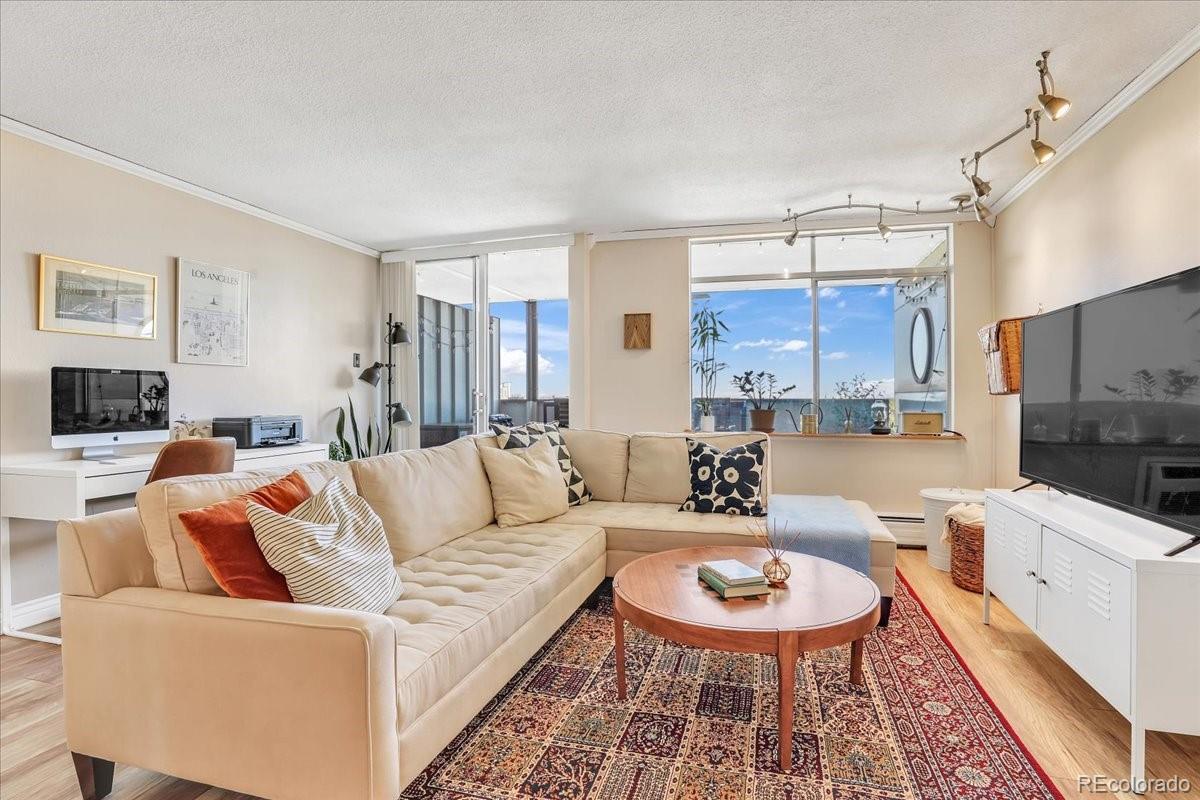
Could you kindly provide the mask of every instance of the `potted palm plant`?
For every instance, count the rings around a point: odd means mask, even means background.
[[[771,372],[748,370],[732,378],[732,385],[751,403],[750,418],[750,429],[768,434],[774,431],[775,406],[785,393],[797,388],[793,385],[779,388],[777,377]]]
[[[713,405],[717,375],[728,367],[725,363],[717,361],[716,354],[717,345],[724,341],[723,333],[728,331],[728,327],[720,318],[722,311],[714,311],[706,305],[692,314],[691,348],[693,353],[692,367],[698,378],[696,404],[700,413],[700,431],[711,432],[715,429],[715,417],[713,413]]]

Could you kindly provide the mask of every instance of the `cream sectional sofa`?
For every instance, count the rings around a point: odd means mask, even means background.
[[[495,526],[490,488],[477,448],[496,445],[493,437],[473,437],[435,448],[391,454],[345,464],[324,462],[300,469],[315,490],[335,474],[366,499],[384,522],[405,593],[384,615],[226,597],[217,587],[178,521],[178,514],[263,485],[286,473],[287,469],[172,479],[148,485],[138,493],[137,507],[59,523],[67,741],[85,783],[95,767],[101,796],[108,762],[126,763],[267,798],[395,798],[602,582],[620,566],[646,552],[705,543],[751,542],[745,519],[676,511],[688,488],[683,436],[570,430],[563,435],[595,499],[547,522],[504,529]],[[854,506],[872,534],[872,575],[888,598],[892,595],[895,541],[864,504]],[[760,434],[701,435],[725,447],[761,438]]]

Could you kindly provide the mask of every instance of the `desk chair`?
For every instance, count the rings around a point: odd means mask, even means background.
[[[233,471],[235,454],[235,439],[231,437],[185,439],[169,442],[159,451],[157,458],[148,475],[146,483],[173,477],[192,475],[224,473]]]

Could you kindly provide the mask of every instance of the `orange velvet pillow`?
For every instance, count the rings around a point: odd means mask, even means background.
[[[203,508],[179,513],[180,520],[217,584],[231,597],[292,602],[284,576],[270,566],[259,548],[246,512],[247,502],[251,500],[281,514],[286,514],[312,495],[307,483],[298,472],[292,472],[283,478],[253,491]]]

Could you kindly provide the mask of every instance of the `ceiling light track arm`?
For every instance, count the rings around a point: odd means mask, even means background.
[[[878,212],[881,208],[886,211],[914,215],[926,213],[932,214],[945,213],[953,213],[958,211],[958,207],[950,207],[945,209],[923,210],[917,207],[909,208],[891,206],[883,204],[849,203],[823,207],[803,212],[792,213],[783,218],[781,222],[795,222],[802,218],[820,213],[849,209],[867,209]]]

